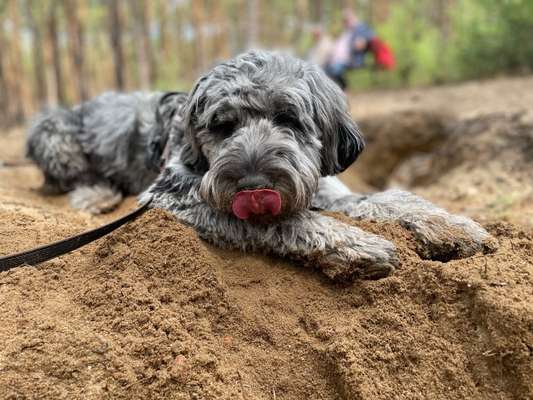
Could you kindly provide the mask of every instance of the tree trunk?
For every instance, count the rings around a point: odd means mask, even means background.
[[[173,49],[177,56],[176,60],[178,64],[180,78],[185,81],[189,80],[190,81],[196,79],[195,60],[195,47],[189,38],[187,38],[184,27],[187,26],[187,21],[191,20],[190,8],[183,5],[178,5],[176,8],[175,18],[176,24],[175,39],[174,37],[175,45]]]
[[[160,0],[158,5],[159,39],[159,54],[163,55],[164,60],[170,60],[170,46],[169,33],[168,4],[167,0]]]
[[[247,42],[246,47],[249,49],[257,47],[258,43],[259,35],[259,15],[259,7],[258,0],[247,0]]]
[[[40,107],[47,103],[47,93],[45,69],[46,63],[44,62],[43,51],[43,43],[41,30],[35,16],[35,8],[41,7],[41,4],[32,0],[26,0],[25,4],[26,8],[26,13],[28,24],[32,38],[32,49],[33,67],[35,79],[36,93],[36,98]]]
[[[134,19],[134,33],[137,49],[137,55],[139,71],[139,75],[141,88],[146,90],[151,88],[156,79],[149,28],[148,4],[146,0],[132,0]]]
[[[292,14],[295,22],[293,26],[292,37],[290,42],[297,52],[301,49],[299,49],[302,40],[304,29],[304,25],[307,21],[307,17],[306,13],[309,9],[309,3],[305,0],[296,0],[294,3],[293,10]]]
[[[24,75],[22,57],[22,51],[20,45],[22,39],[21,35],[19,13],[16,0],[11,0],[8,2],[9,10],[9,15],[12,25],[12,35],[9,41],[11,49],[10,60],[10,68],[11,72],[7,83],[10,87],[11,96],[10,97],[10,105],[12,105],[12,115],[14,123],[22,123],[25,118],[24,102],[31,99],[26,98],[22,82],[24,82]]]
[[[8,91],[7,80],[5,71],[7,68],[7,57],[3,56],[5,57],[0,57],[0,127],[4,127],[9,125],[9,119],[8,104],[7,100],[8,96]],[[4,40],[3,23],[2,15],[0,13],[0,54],[6,54],[6,48]]]
[[[61,52],[59,43],[58,26],[57,18],[58,0],[52,0],[48,12],[48,35],[49,45],[51,49],[54,79],[56,99],[57,103],[62,105],[66,104],[66,99],[63,81],[63,72],[61,58]]]
[[[79,2],[76,0],[64,0],[63,3],[67,21],[67,27],[69,39],[69,45],[70,55],[73,65],[74,78],[77,86],[77,101],[83,102],[88,99],[88,95],[84,65],[84,42],[82,22],[79,15]]]
[[[192,2],[191,6],[192,8],[192,22],[194,29],[193,46],[194,68],[196,75],[202,72],[207,68],[206,51],[205,22],[205,1],[197,0]]]
[[[325,24],[326,20],[325,19],[326,15],[324,6],[324,2],[321,0],[312,0],[310,5],[311,21],[313,23]]]
[[[1,59],[0,62],[0,127],[8,126],[8,116],[6,112],[7,110],[7,101],[6,97],[7,89],[6,82],[4,74],[4,67]],[[2,49],[0,46],[0,52]]]
[[[115,86],[117,90],[125,90],[125,74],[124,55],[122,43],[122,23],[119,5],[119,0],[109,0],[109,12],[110,34],[110,38],[114,64],[114,68]]]
[[[224,11],[222,2],[218,1],[212,5],[212,12],[213,16],[211,21],[216,30],[213,36],[214,45],[212,46],[213,52],[210,58],[218,62],[229,58],[230,53],[229,48],[228,19]]]

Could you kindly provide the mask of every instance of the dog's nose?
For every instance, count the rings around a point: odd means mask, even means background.
[[[246,176],[240,179],[237,183],[237,191],[247,190],[262,189],[268,189],[273,187],[272,182],[267,178],[261,175],[249,175],[251,176]]]

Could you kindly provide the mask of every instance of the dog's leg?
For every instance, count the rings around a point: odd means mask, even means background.
[[[69,194],[70,203],[73,208],[89,212],[93,214],[98,214],[108,212],[112,210],[118,206],[122,200],[122,195],[120,191],[105,183],[100,183],[93,185],[84,185],[78,186],[72,191]]]
[[[319,209],[326,210],[330,210],[333,203],[339,199],[347,196],[351,196],[355,199],[364,196],[353,193],[342,181],[340,181],[337,177],[331,176],[320,178],[318,189],[312,200],[312,206]]]
[[[346,193],[346,190],[340,190],[342,183],[335,178],[329,178],[321,180],[317,197],[313,205],[319,207],[333,211],[341,212],[351,217],[359,219],[368,219],[380,221],[396,221],[406,228],[413,232],[418,244],[418,253],[425,258],[446,261],[457,258],[468,257],[479,251],[490,251],[495,249],[495,241],[481,226],[469,218],[449,213],[443,209],[411,193],[400,190],[390,190],[368,196]]]
[[[200,199],[196,184],[188,185],[185,179],[173,181],[168,177],[157,182],[140,197],[142,202],[153,196],[152,206],[169,210],[180,220],[194,227],[202,238],[220,247],[273,254],[298,260],[322,270],[330,279],[346,281],[357,278],[376,279],[389,275],[398,263],[395,247],[392,243],[380,237],[342,223],[337,220],[309,210],[303,211],[285,220],[269,224],[254,224],[240,220],[229,214],[212,209]]]

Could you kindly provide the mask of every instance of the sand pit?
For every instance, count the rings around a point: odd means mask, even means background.
[[[318,273],[278,260],[215,249],[199,241],[192,230],[179,224],[165,212],[155,210],[90,247],[35,268],[20,268],[0,276],[0,300],[2,307],[0,335],[4,344],[1,354],[0,397],[7,398],[36,393],[49,398],[106,398],[144,398],[158,395],[162,398],[266,398],[331,398],[390,398],[399,393],[405,398],[518,398],[533,391],[531,353],[533,316],[531,312],[533,261],[533,234],[500,223],[489,226],[502,245],[497,253],[444,264],[421,260],[412,249],[408,233],[397,227],[366,223],[363,228],[383,234],[399,246],[403,268],[392,278],[345,287],[331,284]]]
[[[151,210],[135,222],[80,250],[36,267],[22,267],[0,275],[0,398],[137,399],[156,398],[179,399],[530,399],[533,395],[533,229],[526,224],[512,224],[479,205],[471,215],[483,216],[482,221],[501,244],[495,253],[445,263],[423,260],[416,253],[409,233],[396,225],[352,221],[338,214],[338,218],[384,236],[398,246],[402,266],[393,277],[377,281],[361,281],[351,285],[333,284],[316,271],[279,259],[217,249],[198,239],[195,233],[162,210]],[[0,170],[0,255],[63,237],[100,224],[134,207],[132,198],[111,216],[95,217],[68,210],[65,198],[43,198],[29,190],[39,185],[41,177],[32,167]],[[10,154],[0,145],[0,158],[20,152],[20,131],[0,138],[10,142]],[[438,203],[442,176],[417,190]],[[444,197],[444,204],[469,212],[469,199]],[[451,193],[469,183],[466,177],[455,187],[451,178],[447,184]],[[482,194],[487,187],[470,183]],[[468,171],[462,162],[456,171]]]
[[[344,173],[344,178],[355,191],[369,191],[393,187],[399,187],[414,191],[451,210],[469,215],[481,220],[489,218],[502,220],[533,227],[533,119],[522,113],[492,113],[470,118],[463,118],[449,112],[412,110],[390,113],[363,119],[361,125],[366,132],[368,149],[354,166]]]

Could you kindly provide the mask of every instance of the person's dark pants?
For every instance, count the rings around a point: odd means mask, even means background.
[[[345,78],[345,74],[347,69],[348,69],[348,65],[343,63],[335,63],[326,65],[325,70],[326,74],[344,90],[347,88],[347,82]]]

